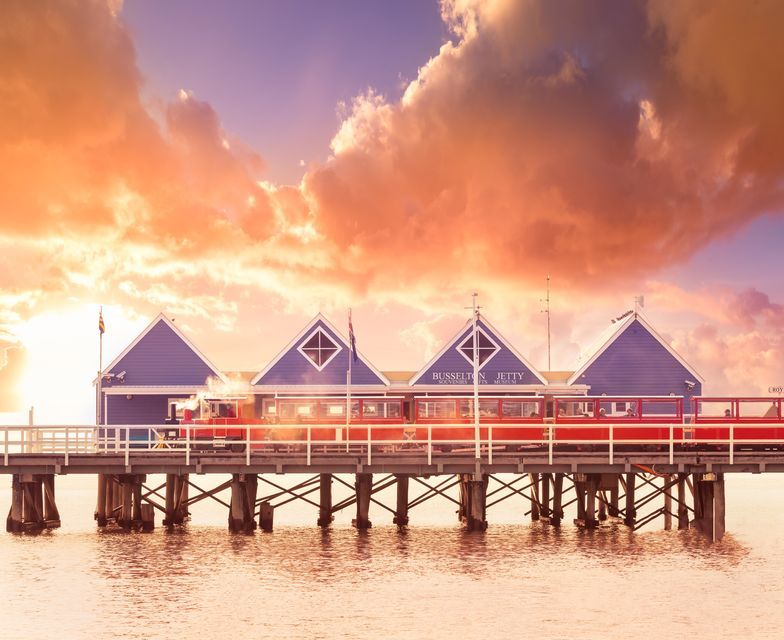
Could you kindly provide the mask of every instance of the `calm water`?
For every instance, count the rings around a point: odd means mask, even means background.
[[[361,534],[350,528],[351,510],[340,513],[332,530],[323,533],[314,526],[315,509],[307,505],[289,505],[277,512],[274,534],[230,535],[225,531],[225,512],[217,503],[193,505],[193,521],[181,531],[167,534],[161,527],[152,534],[97,532],[93,524],[94,478],[58,478],[58,500],[64,527],[36,537],[0,534],[0,638],[358,638],[502,638],[641,637],[781,638],[784,634],[784,515],[781,510],[784,476],[728,477],[727,538],[711,546],[692,532],[663,532],[655,528],[633,534],[620,524],[587,533],[566,524],[560,532],[541,524],[522,523],[523,502],[510,500],[489,510],[490,529],[484,534],[463,532],[455,523],[454,506],[444,501],[428,503],[411,511],[412,526],[402,534],[389,524],[392,516],[372,504],[373,530]],[[9,491],[5,485],[0,492],[0,508],[8,509]]]

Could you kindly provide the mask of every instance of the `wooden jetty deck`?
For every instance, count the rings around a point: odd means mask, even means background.
[[[529,507],[525,515],[559,527],[568,507],[575,510],[574,524],[593,529],[609,518],[619,518],[634,530],[661,518],[666,529],[695,527],[715,541],[724,536],[724,484],[727,473],[784,473],[784,442],[760,444],[760,450],[745,450],[751,444],[726,441],[671,441],[659,444],[609,441],[587,444],[546,439],[536,442],[445,442],[371,441],[344,443],[312,442],[309,438],[286,441],[233,441],[229,451],[219,443],[160,439],[150,426],[150,435],[144,442],[121,436],[138,426],[110,429],[87,426],[0,427],[0,473],[11,475],[13,491],[6,529],[13,532],[38,531],[61,524],[55,498],[55,479],[57,475],[92,474],[98,478],[95,518],[98,525],[152,531],[157,510],[168,528],[187,521],[191,505],[209,498],[227,507],[229,531],[272,530],[275,511],[293,500],[304,500],[317,510],[316,523],[321,527],[330,525],[337,510],[356,507],[355,527],[370,528],[370,505],[388,512],[397,526],[409,525],[410,510],[436,498],[453,501],[461,521],[471,530],[486,529],[488,509],[510,498],[522,498]],[[227,480],[205,491],[194,480],[207,474],[225,476]],[[351,491],[351,497],[333,502],[332,485],[338,483]],[[383,504],[378,493],[396,486],[394,505]],[[148,476],[165,475],[165,482],[156,487],[148,484]],[[296,476],[295,486],[285,486],[282,476]],[[412,497],[411,487],[418,487],[421,493]],[[220,497],[228,490],[228,502]],[[261,496],[262,487],[272,492]]]

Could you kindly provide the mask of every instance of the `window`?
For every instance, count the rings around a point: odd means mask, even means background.
[[[298,348],[300,352],[317,370],[321,371],[337,354],[341,349],[321,328],[317,328],[314,332],[310,334]]]
[[[477,346],[478,364],[480,369],[500,350],[499,346],[487,335],[480,326],[477,330]],[[473,339],[473,335],[469,335],[457,348],[460,353],[468,360],[468,362],[473,364],[473,352],[474,348]]]

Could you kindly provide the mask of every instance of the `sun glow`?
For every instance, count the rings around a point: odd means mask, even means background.
[[[3,422],[27,423],[28,408],[33,406],[35,424],[60,424],[67,423],[90,424],[94,422],[94,402],[95,392],[91,382],[96,378],[99,362],[98,305],[80,305],[64,309],[54,310],[34,317],[24,323],[13,327],[13,331],[27,351],[27,363],[18,387],[23,410],[15,414],[5,414]],[[104,367],[143,329],[144,319],[126,317],[119,307],[104,307],[103,313],[106,324],[103,348],[103,363]]]

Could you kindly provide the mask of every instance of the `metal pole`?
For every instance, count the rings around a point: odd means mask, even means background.
[[[351,387],[352,365],[353,355],[351,347],[349,343],[348,358],[348,363],[346,387],[346,452],[348,453],[350,449],[349,444],[350,423],[351,417]],[[351,309],[349,309],[349,328],[351,328]]]
[[[99,312],[99,363],[97,387],[96,410],[96,424],[100,426],[102,417],[101,407],[102,397],[102,340],[103,336],[102,325],[102,306]]]
[[[477,300],[478,293],[472,293],[473,309],[472,315],[473,347],[473,392],[474,396],[473,401],[474,425],[475,435],[475,457],[480,458],[479,397],[479,386],[478,371],[479,367],[478,358],[478,350],[477,319],[478,315]]]

